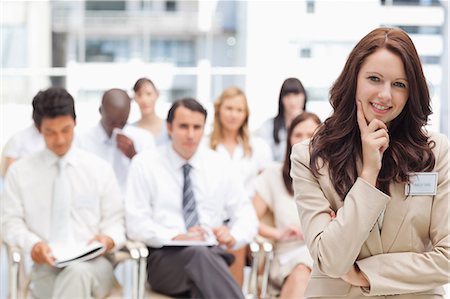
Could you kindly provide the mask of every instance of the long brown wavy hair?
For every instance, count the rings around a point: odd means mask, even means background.
[[[379,49],[384,48],[401,58],[403,63],[409,86],[409,96],[403,111],[391,123],[389,129],[390,141],[388,149],[383,154],[382,165],[377,181],[377,188],[390,195],[389,188],[390,181],[408,183],[408,172],[430,171],[434,168],[435,157],[431,149],[436,145],[429,140],[423,129],[428,120],[428,116],[432,113],[430,105],[430,95],[419,57],[413,43],[410,38],[403,30],[394,28],[378,28],[366,35],[352,50],[342,72],[333,85],[330,91],[330,102],[334,111],[317,132],[310,143],[310,150],[311,154],[310,167],[313,174],[318,177],[323,166],[328,164],[331,181],[338,194],[343,200],[357,178],[356,162],[362,157],[361,135],[357,122],[355,97],[356,93],[357,77],[361,67],[367,57]]]
[[[291,162],[290,158],[292,150],[292,145],[291,138],[295,129],[297,125],[309,119],[313,120],[317,125],[321,125],[321,120],[316,114],[308,112],[303,112],[303,113],[295,117],[292,121],[287,133],[287,138],[286,142],[287,144],[285,154],[282,171],[283,181],[286,189],[290,195],[294,196],[293,184],[293,180],[290,174],[291,170]]]
[[[214,123],[212,133],[211,132],[210,145],[211,149],[216,150],[217,147],[223,139],[223,130],[222,125],[220,122],[220,110],[222,105],[227,99],[239,96],[243,96],[245,104],[246,117],[242,125],[239,129],[238,134],[242,141],[245,156],[249,156],[253,153],[250,145],[250,141],[248,125],[249,113],[249,109],[247,99],[245,93],[240,89],[236,87],[232,86],[225,89],[221,94],[214,104],[214,108],[215,112],[214,117]]]

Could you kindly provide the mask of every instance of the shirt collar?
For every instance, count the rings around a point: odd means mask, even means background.
[[[43,158],[45,163],[49,166],[56,165],[56,164],[60,158],[64,159],[65,160],[67,164],[73,165],[75,164],[76,156],[74,146],[72,145],[67,153],[62,157],[60,157],[46,147],[43,151]]]
[[[102,125],[100,121],[95,128],[96,133],[95,135],[100,137],[102,142],[105,143],[110,143],[111,141],[112,135],[110,139],[107,134],[106,131]]]
[[[183,159],[173,148],[172,144],[171,142],[167,144],[167,148],[169,161],[175,170],[176,169],[180,169],[184,166],[183,165],[187,163],[191,165],[194,169],[199,167],[201,158],[201,153],[203,150],[201,145],[199,145],[196,151],[192,157],[188,160]]]

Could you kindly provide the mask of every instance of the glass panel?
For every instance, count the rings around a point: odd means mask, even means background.
[[[206,59],[211,60],[211,66],[217,66],[229,67],[238,66],[245,66],[246,56],[245,46],[246,42],[244,38],[245,22],[245,18],[240,17],[239,11],[245,11],[245,1],[219,1],[216,8],[215,12],[212,16],[212,28],[210,34],[212,35],[201,40],[200,48],[205,49]],[[208,53],[208,43],[211,39],[210,53]]]
[[[177,66],[195,66],[195,44],[193,40],[173,39],[152,39],[150,42],[150,62],[166,62],[175,64]]]
[[[392,0],[394,6],[395,5],[412,5],[431,6],[436,6],[440,5],[440,4],[439,0]]]
[[[420,56],[421,62],[424,64],[439,64],[441,61],[441,57],[439,56]]]
[[[2,25],[2,34],[0,34],[0,40],[1,58],[0,65],[2,68],[11,67],[26,67],[28,63],[27,62],[27,31],[25,25]]]
[[[226,67],[241,66],[245,66],[245,51],[241,51],[241,47],[244,42],[239,36],[231,34],[221,35],[214,36],[212,50],[212,66]]]
[[[245,76],[243,75],[213,75],[212,78],[211,87],[212,85],[211,92],[211,102],[215,102],[222,92],[225,89],[229,87],[234,86],[240,88],[245,94]]]
[[[165,9],[166,11],[170,11],[172,12],[177,10],[177,5],[176,1],[165,1]]]
[[[400,26],[398,27],[402,29],[405,31],[410,34],[440,34],[443,32],[442,31],[441,27],[437,26]]]
[[[181,98],[186,97],[190,97],[197,98],[197,76],[193,75],[175,75],[171,81],[172,81],[168,89],[164,90],[160,96],[160,100],[171,103]]]
[[[89,38],[91,39],[86,40],[86,62],[116,62],[127,61],[130,57],[130,51],[129,40],[121,39],[110,40]]]
[[[105,1],[101,0],[103,1],[86,1],[86,10],[97,10],[112,11],[125,10],[126,8],[126,1],[118,1],[120,0],[112,1]]]

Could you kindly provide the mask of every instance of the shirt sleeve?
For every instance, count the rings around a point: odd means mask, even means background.
[[[336,219],[331,219],[330,214],[332,210],[329,200],[325,195],[319,183],[318,178],[314,177],[309,167],[309,149],[307,143],[301,143],[294,146],[291,157],[292,165],[291,173],[298,210],[307,245],[315,263],[321,272],[331,277],[338,278],[344,275],[352,267],[358,256],[362,246],[368,237],[379,216],[383,211],[390,197],[380,191],[359,177],[345,197],[345,203],[337,212]]]
[[[448,283],[449,275],[450,247],[450,228],[449,221],[450,217],[449,192],[449,166],[448,162],[449,144],[448,139],[442,135],[439,143],[440,147],[437,157],[435,171],[438,172],[438,180],[437,193],[434,197],[431,212],[429,227],[429,235],[432,247],[430,251],[424,252],[404,252],[386,253],[369,257],[358,261],[357,263],[362,272],[366,275],[370,283],[370,289],[362,289],[366,294],[372,296],[398,294],[418,292],[429,290]]]
[[[113,250],[120,249],[125,243],[124,207],[123,200],[113,169],[108,164],[104,174],[104,180],[101,192],[101,221],[99,225],[100,233],[108,236],[112,238],[115,244]]]
[[[31,252],[32,247],[38,242],[42,241],[41,237],[29,230],[26,224],[24,212],[23,199],[21,198],[20,181],[19,171],[14,163],[10,168],[6,176],[4,193],[2,199],[2,205],[3,209],[1,218],[2,224],[2,231],[4,234],[4,238],[7,243],[13,246],[17,246],[23,249],[27,253]]]
[[[254,209],[250,199],[246,195],[243,184],[235,176],[227,175],[229,179],[229,186],[227,194],[225,195],[227,199],[226,206],[227,213],[230,218],[230,233],[235,238],[236,242],[233,248],[236,249],[241,247],[251,242],[257,233],[258,227],[258,220]]]
[[[148,164],[142,159],[143,157],[139,155],[132,159],[127,181],[127,192],[125,204],[126,208],[126,222],[127,234],[130,239],[143,242],[149,246],[157,248],[162,246],[165,241],[168,241],[180,233],[178,230],[166,227],[154,221],[151,216],[153,212],[151,201],[155,195],[151,187],[153,180],[151,176],[145,169]]]
[[[11,137],[4,147],[2,155],[7,158],[9,158],[16,159],[21,157],[23,155],[22,154],[18,145],[18,136],[16,135],[12,137]]]

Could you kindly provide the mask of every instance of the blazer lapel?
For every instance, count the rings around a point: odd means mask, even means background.
[[[394,183],[390,185],[391,199],[388,203],[385,210],[384,219],[381,232],[381,237],[383,248],[383,252],[386,253],[390,250],[397,236],[408,210],[411,197],[404,195],[405,184]]]

